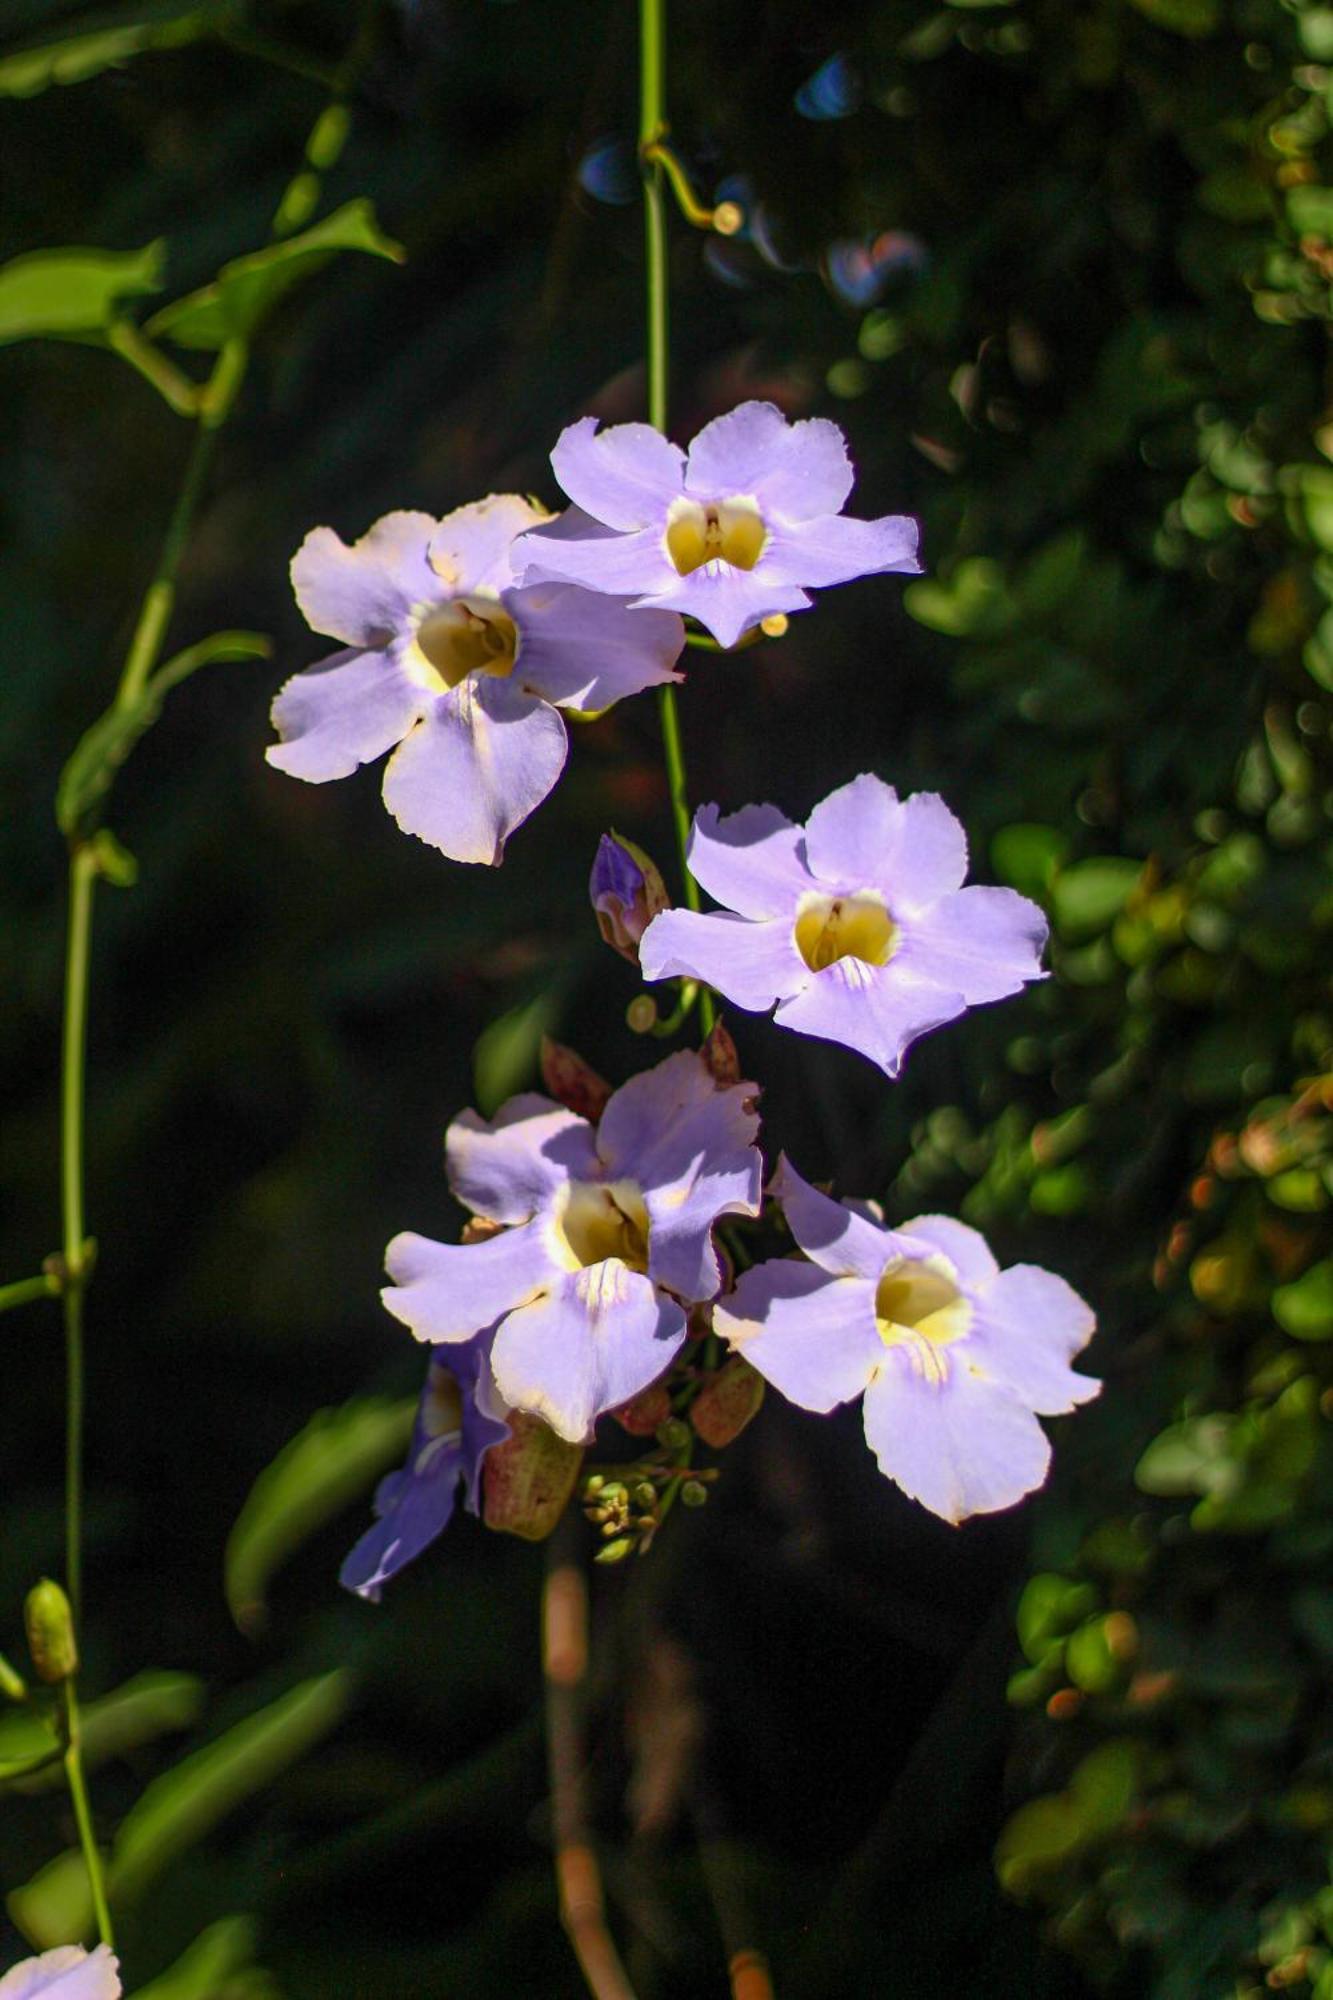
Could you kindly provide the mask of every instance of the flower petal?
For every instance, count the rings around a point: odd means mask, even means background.
[[[817,520],[804,520],[791,529],[779,522],[773,522],[756,572],[767,582],[817,588],[843,583],[859,577],[887,573],[920,574],[919,526],[911,516],[892,515],[869,521],[832,513]]]
[[[441,596],[440,583],[450,595],[507,590],[516,579],[510,550],[517,537],[548,519],[545,511],[520,495],[500,493],[460,507],[432,525],[428,559],[436,580],[435,596]]]
[[[864,1402],[864,1431],[882,1472],[909,1496],[954,1525],[970,1515],[1006,1509],[1043,1483],[1050,1465],[1050,1445],[1031,1411],[1008,1390],[979,1376],[958,1361],[950,1360],[943,1380],[912,1367],[907,1347],[890,1350],[886,1365],[867,1389]]]
[[[672,1300],[659,1296],[648,1278],[632,1271],[616,1258],[562,1275],[537,1299],[508,1316],[497,1333],[492,1360],[497,1389],[511,1407],[538,1415],[561,1437],[574,1444],[588,1439],[598,1415],[629,1400],[661,1374],[685,1341],[685,1312]]]
[[[967,870],[967,843],[961,824],[937,794],[915,794],[901,801],[892,787],[873,774],[864,773],[827,796],[812,812],[805,828],[807,853],[812,870],[826,882],[848,888],[874,887],[882,893],[895,916],[922,908],[960,887]]]
[[[781,1258],[754,1267],[742,1275],[734,1291],[712,1311],[715,1330],[787,1399],[805,1409],[823,1413],[861,1393],[885,1352],[874,1318],[874,1284],[861,1279],[832,1277],[812,1264]]]
[[[473,674],[441,698],[395,752],[384,772],[384,802],[400,827],[460,861],[499,866],[506,840],[548,794],[561,774],[567,750],[565,727],[556,710],[505,679]]]
[[[780,1025],[822,1039],[838,1042],[876,1061],[889,1077],[897,1076],[904,1056],[912,1041],[966,1011],[964,996],[901,977],[898,957],[883,967],[872,966],[848,956],[811,975],[803,989],[780,1003],[775,1017]]]
[[[678,576],[666,553],[662,532],[656,526],[632,533],[619,533],[574,508],[557,520],[525,535],[514,551],[515,568],[523,587],[544,582],[568,581],[599,593],[633,600],[671,586]]]
[[[691,1303],[714,1297],[722,1279],[709,1231],[721,1214],[758,1215],[762,1197],[762,1160],[754,1143],[760,1122],[753,1106],[756,1086],[745,1082],[720,1091],[703,1061],[693,1051],[681,1051],[623,1085],[608,1101],[598,1129],[598,1150],[610,1178],[631,1178],[642,1188],[649,1218],[649,1276]]]
[[[877,1283],[889,1261],[905,1253],[895,1234],[809,1185],[782,1155],[771,1184],[771,1191],[781,1205],[791,1232],[803,1252],[824,1271],[836,1277],[855,1277]]]
[[[353,647],[377,647],[402,629],[415,605],[440,597],[439,583],[428,562],[428,548],[438,523],[423,512],[399,511],[384,516],[349,548],[329,526],[312,529],[291,562],[291,578],[298,605],[310,626]]]
[[[672,670],[684,646],[684,629],[679,617],[666,612],[631,610],[625,601],[567,584],[547,583],[507,592],[504,606],[518,627],[520,643],[514,678],[525,688],[548,702],[598,712],[647,687],[684,678]]]
[[[1026,982],[1044,977],[1040,959],[1047,936],[1046,919],[1037,905],[1011,889],[972,886],[948,895],[903,923],[901,943],[894,961],[902,972],[962,994],[969,1005],[990,1003],[1018,992]]]
[[[734,646],[743,633],[771,615],[806,609],[811,601],[804,590],[782,579],[766,577],[762,562],[749,572],[717,558],[685,575],[679,575],[664,555],[657,579],[636,601],[636,606],[651,604],[697,619],[725,649]]]
[[[397,651],[361,652],[340,652],[287,680],[272,703],[271,720],[283,741],[267,748],[267,761],[276,768],[313,783],[349,776],[360,764],[370,762],[401,741],[430,704],[431,696],[412,676]]]
[[[550,1255],[545,1222],[539,1219],[476,1244],[450,1246],[409,1231],[395,1236],[386,1249],[385,1265],[394,1284],[383,1289],[381,1297],[388,1311],[405,1324],[418,1340],[452,1344],[468,1340],[541,1291],[558,1269]]]
[[[452,1121],[446,1133],[446,1172],[453,1195],[475,1214],[507,1224],[520,1224],[548,1205],[565,1181],[593,1179],[598,1171],[592,1129],[587,1121],[538,1093],[524,1093],[508,1100],[490,1123],[469,1108]]]
[[[988,1283],[999,1274],[999,1266],[983,1236],[976,1230],[953,1218],[940,1215],[924,1215],[901,1224],[898,1233],[922,1248],[912,1250],[914,1255],[932,1252],[943,1254],[953,1266],[963,1286],[970,1290]]]
[[[842,431],[828,419],[811,419],[792,423],[770,401],[747,401],[705,425],[689,447],[684,489],[704,502],[742,494],[756,497],[764,514],[777,513],[789,520],[803,522],[818,516],[838,514],[852,488],[853,472]]]
[[[749,805],[722,818],[716,804],[701,807],[695,814],[687,851],[689,871],[714,900],[748,918],[783,917],[793,923],[798,899],[813,885],[805,862],[802,829],[793,825],[774,805]]]
[[[681,490],[686,455],[650,425],[639,423],[619,424],[599,433],[599,419],[587,416],[565,428],[551,454],[551,464],[562,489],[574,503],[596,519],[617,530],[633,531],[662,521],[668,506]]]
[[[677,908],[659,913],[640,939],[640,967],[647,981],[680,976],[700,979],[746,1011],[763,1012],[784,996],[796,992],[811,975],[794,944],[792,925],[786,918],[754,923],[727,913],[700,914]]]
[[[973,1329],[968,1338],[968,1354],[984,1371],[1042,1414],[1060,1414],[1096,1397],[1101,1385],[1097,1380],[1075,1373],[1067,1364],[1089,1342],[1095,1327],[1094,1315],[1083,1299],[1061,1278],[1036,1266],[1020,1265],[998,1273],[975,1297]]]
[[[37,2000],[37,1996],[52,1996],[52,2000],[118,2000],[123,1991],[118,1974],[119,1960],[106,1945],[100,1944],[90,1954],[80,1945],[60,1946],[19,1962],[0,1978],[0,2000]]]

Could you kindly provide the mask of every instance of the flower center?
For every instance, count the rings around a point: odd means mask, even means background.
[[[513,672],[518,646],[518,634],[514,621],[496,602],[482,597],[457,597],[430,609],[417,627],[415,641],[417,649],[447,688],[453,688],[470,674],[483,673],[505,678]]]
[[[754,569],[769,538],[756,502],[745,497],[734,497],[730,500],[706,504],[682,497],[674,501],[669,510],[665,541],[668,555],[678,574],[686,576],[717,559],[745,572]]]
[[[932,1264],[901,1261],[886,1268],[876,1289],[875,1308],[878,1332],[886,1347],[906,1346],[913,1367],[925,1380],[939,1386],[947,1379],[948,1366],[940,1350],[968,1334],[973,1310],[950,1274]]]
[[[587,1268],[614,1258],[638,1273],[648,1271],[649,1218],[641,1189],[634,1181],[623,1180],[608,1184],[569,1182],[555,1211],[554,1226],[558,1252],[569,1269]]]
[[[841,897],[807,894],[799,900],[793,939],[805,962],[814,971],[821,971],[840,959],[851,957],[873,966],[885,965],[897,947],[898,932],[881,897],[875,891],[865,890]]]

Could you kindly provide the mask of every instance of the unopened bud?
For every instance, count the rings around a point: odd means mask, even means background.
[[[490,1448],[483,1463],[483,1518],[487,1526],[536,1541],[544,1539],[553,1531],[574,1491],[583,1457],[583,1446],[566,1443],[536,1416],[517,1411],[510,1414],[511,1436]]]
[[[638,1034],[646,1034],[651,1032],[657,1022],[658,1014],[656,1003],[652,996],[647,994],[640,994],[630,1003],[626,1010],[626,1024],[632,1032]]]
[[[699,1508],[706,1504],[708,1497],[707,1487],[700,1482],[692,1479],[685,1481],[680,1490],[681,1505],[691,1508]]]
[[[602,938],[632,964],[638,965],[638,944],[646,927],[659,912],[670,905],[662,875],[648,854],[634,843],[612,832],[601,838],[590,878],[589,892]]]
[[[658,1442],[667,1450],[678,1450],[690,1442],[690,1427],[680,1419],[673,1417],[662,1424],[657,1431]]]
[[[661,1383],[652,1385],[612,1412],[616,1421],[633,1436],[642,1437],[654,1436],[663,1422],[669,1419],[671,1413],[670,1396]]]
[[[733,1355],[716,1374],[708,1376],[690,1408],[690,1420],[698,1436],[713,1449],[720,1449],[731,1443],[741,1433],[756,1414],[763,1400],[765,1384],[758,1372],[740,1355]]]
[[[26,1701],[28,1692],[26,1684],[19,1673],[4,1656],[0,1654],[0,1695],[14,1702]]]
[[[635,1538],[631,1536],[624,1536],[609,1542],[594,1554],[594,1561],[603,1564],[618,1563],[630,1555],[635,1547]]]
[[[51,1579],[43,1579],[29,1591],[24,1608],[25,1626],[29,1650],[37,1676],[48,1685],[57,1685],[71,1678],[77,1671],[79,1663],[70,1602],[63,1589]]]
[[[540,1069],[543,1083],[550,1096],[577,1115],[597,1123],[612,1093],[612,1087],[577,1052],[543,1034],[540,1050]]]
[[[636,1505],[643,1509],[650,1509],[654,1507],[657,1498],[656,1489],[651,1482],[645,1481],[640,1483],[634,1488],[633,1497]]]

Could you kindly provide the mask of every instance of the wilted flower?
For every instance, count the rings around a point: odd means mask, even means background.
[[[642,847],[612,832],[601,837],[590,878],[589,892],[602,939],[631,963],[638,964],[638,943],[649,921],[670,903],[661,873]]]
[[[459,509],[439,521],[417,511],[386,514],[350,549],[326,526],[311,531],[291,564],[296,598],[311,627],[343,641],[347,649],[288,680],[273,703],[272,720],[282,740],[266,752],[275,767],[315,783],[342,777],[397,746],[384,774],[384,802],[401,827],[457,860],[498,865],[507,838],[549,793],[564,764],[568,738],[558,708],[597,712],[646,687],[677,678],[670,670],[684,643],[679,618],[663,613],[649,621],[611,598],[565,586],[519,587],[510,556],[514,538],[546,516],[519,495],[498,495]]]
[[[490,1448],[508,1437],[510,1428],[490,1370],[490,1338],[481,1334],[469,1342],[432,1351],[405,1466],[382,1479],[374,1498],[375,1524],[356,1544],[341,1567],[340,1582],[364,1598],[378,1602],[384,1585],[443,1532],[454,1512],[460,1479],[468,1511],[478,1514],[481,1464]]]
[[[768,616],[809,606],[808,590],[876,572],[919,572],[917,523],[902,515],[868,522],[841,516],[854,477],[841,430],[827,419],[791,423],[769,402],[749,401],[704,426],[685,453],[645,423],[618,425],[599,434],[596,418],[583,418],[565,429],[551,455],[553,469],[575,508],[555,522],[525,535],[515,556],[527,579],[557,578],[695,617],[726,647]]]
[[[827,796],[801,829],[770,805],[749,806],[723,819],[712,805],[696,814],[689,847],[689,871],[728,912],[700,914],[677,908],[659,914],[640,941],[641,970],[650,981],[677,975],[700,979],[749,1012],[777,1006],[776,1020],[783,1026],[859,1050],[894,1077],[912,1041],[976,1005],[1003,999],[1042,974],[1039,959],[1047,927],[1037,906],[1008,888],[962,887],[968,861],[964,829],[937,795],[917,793],[901,801],[891,786],[865,773]]]
[[[758,1214],[762,1177],[752,1083],[719,1089],[699,1055],[683,1050],[613,1093],[597,1126],[533,1092],[512,1098],[489,1124],[469,1110],[453,1122],[446,1137],[446,1168],[454,1194],[473,1214],[507,1226],[483,1241],[453,1247],[407,1232],[388,1245],[386,1305],[420,1340],[453,1345],[495,1328],[491,1364],[499,1393],[511,1408],[537,1415],[568,1442],[583,1442],[599,1415],[623,1404],[662,1373],[686,1338],[686,1307],[714,1297],[722,1280],[710,1228],[723,1213]]]
[[[0,1977],[0,2000],[36,2000],[36,1996],[51,1996],[51,2000],[118,2000],[123,1990],[118,1974],[119,1960],[104,1943],[90,1953],[78,1945],[61,1946],[21,1961]]]
[[[865,1434],[883,1472],[913,1498],[949,1522],[1007,1507],[1043,1483],[1051,1449],[1034,1413],[1061,1414],[1097,1395],[1100,1383],[1074,1373],[1069,1364],[1094,1332],[1094,1314],[1060,1277],[1028,1264],[1001,1270],[979,1232],[949,1218],[925,1215],[889,1231],[866,1210],[834,1201],[811,1187],[784,1161],[773,1185],[796,1241],[811,1261],[773,1260],[745,1272],[725,1305],[714,1307],[714,1328],[790,1401],[822,1414],[862,1393]]]

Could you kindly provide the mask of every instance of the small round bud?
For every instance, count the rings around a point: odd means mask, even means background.
[[[606,1483],[604,1477],[598,1473],[588,1476],[584,1486],[584,1498],[591,1501],[600,1495]]]
[[[785,613],[773,613],[760,621],[760,630],[768,639],[778,639],[784,636],[789,628],[789,619]]]
[[[667,1450],[677,1450],[689,1443],[691,1435],[689,1426],[679,1418],[674,1417],[669,1419],[660,1426],[656,1434],[658,1442]]]
[[[656,1489],[650,1482],[644,1481],[634,1487],[633,1496],[635,1502],[640,1508],[652,1510],[656,1501]]]
[[[737,202],[726,200],[717,205],[712,212],[712,226],[715,232],[723,236],[733,236],[742,228],[744,220],[743,210]]]
[[[622,1561],[631,1554],[635,1546],[635,1539],[631,1536],[625,1536],[610,1542],[596,1553],[593,1560],[599,1563],[616,1563]]]
[[[646,1034],[651,1032],[657,1021],[658,1015],[656,1002],[651,995],[641,994],[629,1003],[626,1012],[626,1023],[632,1032],[638,1034]]]
[[[624,1502],[628,1496],[628,1489],[622,1481],[610,1481],[604,1483],[601,1496],[606,1503],[617,1504]]]
[[[681,1488],[680,1497],[682,1505],[692,1508],[702,1507],[708,1501],[707,1487],[697,1480],[691,1479],[685,1481]]]
[[[79,1663],[70,1603],[62,1587],[51,1579],[43,1579],[28,1592],[24,1608],[25,1630],[35,1672],[47,1685],[57,1685],[71,1678],[77,1671]]]

